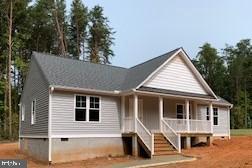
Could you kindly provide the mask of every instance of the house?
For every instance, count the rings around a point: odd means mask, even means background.
[[[165,54],[129,68],[125,68],[108,65],[103,65],[34,52],[32,57],[29,71],[21,98],[20,103],[20,150],[40,160],[52,162],[60,162],[104,156],[115,156],[127,154],[137,155],[144,154],[149,157],[177,152],[181,152],[181,148],[189,148],[196,143],[204,141],[210,144],[213,138],[230,138],[230,110],[232,104],[217,96],[208,85],[196,69],[183,49],[179,48]]]

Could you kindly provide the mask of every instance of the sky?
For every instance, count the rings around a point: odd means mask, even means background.
[[[90,9],[98,4],[104,8],[104,14],[109,19],[111,27],[116,31],[114,40],[115,44],[112,48],[115,54],[111,61],[113,65],[125,67],[129,67],[163,54],[178,47],[183,47],[190,57],[194,58],[202,45],[207,41],[220,51],[224,48],[226,44],[234,45],[242,39],[248,38],[252,38],[252,0],[246,0],[173,0],[83,0],[84,4]],[[70,8],[71,0],[66,0],[68,12]]]

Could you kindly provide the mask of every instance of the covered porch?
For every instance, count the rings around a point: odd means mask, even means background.
[[[188,99],[175,98],[167,97],[157,97],[142,95],[136,95],[131,95],[122,97],[122,102],[124,102],[122,105],[123,109],[122,112],[122,132],[125,133],[130,132],[134,132],[134,118],[140,120],[149,131],[153,133],[157,132],[161,132],[162,120],[166,122],[175,132],[180,133],[211,133],[213,128],[211,123],[213,114],[213,106],[211,102],[207,101]]]
[[[185,137],[186,141],[182,143],[186,143],[187,147],[191,142],[190,137],[203,136],[208,137],[212,136],[213,130],[213,106],[211,101],[203,100],[195,98],[185,98],[173,96],[174,97],[169,96],[151,95],[135,93],[135,94],[124,96],[122,96],[121,103],[122,118],[121,119],[122,125],[121,129],[123,134],[136,133],[152,151],[154,147],[153,140],[153,133],[162,133],[176,149],[180,152],[181,149],[181,137]]]

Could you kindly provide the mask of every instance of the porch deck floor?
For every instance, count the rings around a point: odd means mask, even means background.
[[[109,167],[114,168],[137,168],[150,167],[166,165],[176,163],[178,163],[192,161],[196,160],[196,158],[192,157],[185,156],[181,155],[168,155],[164,156],[154,156],[153,158],[149,159],[138,160],[124,163],[112,165]]]

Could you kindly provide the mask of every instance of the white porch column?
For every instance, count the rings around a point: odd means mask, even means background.
[[[125,96],[122,96],[121,99],[121,131],[124,132],[125,132],[125,121],[124,123],[125,115]]]
[[[211,128],[211,133],[213,133],[213,106],[211,101],[209,104],[209,112],[210,116]]]
[[[188,133],[190,130],[190,126],[189,113],[189,100],[185,100],[185,107],[186,117],[187,129]]]
[[[159,99],[159,117],[160,127],[160,131],[162,131],[162,127],[163,113],[163,97],[160,96]]]
[[[136,133],[137,129],[137,124],[136,120],[138,117],[138,95],[134,94],[134,100],[133,107],[134,111],[133,109],[134,113],[133,117],[134,115],[134,129]]]

